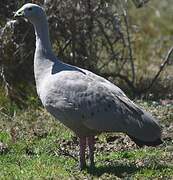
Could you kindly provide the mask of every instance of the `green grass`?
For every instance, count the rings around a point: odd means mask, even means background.
[[[27,104],[34,104],[34,107],[24,111],[19,110],[16,105],[11,103],[6,97],[2,88],[0,88],[0,141],[4,146],[4,151],[0,148],[0,179],[90,179],[115,179],[119,178],[124,179],[173,179],[173,104],[162,105],[157,102],[148,102],[138,101],[136,102],[160,119],[163,129],[164,144],[156,148],[151,148],[145,147],[140,149],[133,144],[125,135],[113,133],[114,134],[103,134],[98,137],[95,156],[96,167],[93,171],[87,170],[80,172],[77,167],[78,159],[78,144],[72,132],[56,121],[47,113],[41,108],[37,108],[37,99],[30,97]],[[158,70],[161,61],[172,44],[171,36],[173,31],[172,16],[170,15],[173,7],[170,0],[170,4],[165,7],[156,0],[149,2],[149,7],[138,9],[134,8],[129,12],[132,19],[132,23],[140,29],[134,34],[134,41],[133,45],[135,58],[136,71],[139,79],[144,76],[153,76]],[[164,80],[161,84],[167,83],[167,85],[171,83],[172,71],[172,66],[167,66],[167,68],[162,74]],[[107,141],[110,136],[116,137],[114,141]],[[156,15],[158,9],[160,12],[160,17]],[[157,88],[155,92],[163,90]]]
[[[172,132],[170,128],[173,122],[172,119],[173,105],[162,106],[156,103],[138,101],[138,103],[153,113],[162,120],[161,122],[164,128],[164,137],[167,137],[164,144],[156,148],[139,148],[123,134],[118,134],[114,133],[110,134],[103,134],[97,137],[96,153],[95,154],[96,167],[93,171],[87,170],[80,172],[77,167],[78,161],[78,143],[73,133],[51,117],[46,111],[41,108],[37,109],[29,109],[25,111],[18,111],[14,113],[5,114],[1,109],[0,114],[0,142],[7,146],[5,151],[0,151],[0,179],[93,179],[114,179],[119,178],[126,179],[130,178],[135,179],[148,179],[157,178],[162,179],[169,178],[173,178],[173,156],[172,139],[169,138]],[[115,139],[111,141],[109,137],[115,137]]]

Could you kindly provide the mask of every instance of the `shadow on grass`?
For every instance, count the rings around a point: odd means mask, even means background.
[[[105,173],[114,175],[121,178],[122,177],[126,176],[128,174],[132,174],[140,170],[141,169],[137,167],[133,164],[125,165],[116,164],[118,165],[115,164],[111,165],[110,165],[94,167],[93,169],[88,168],[87,171],[90,174],[98,177]]]
[[[105,173],[109,174],[114,175],[120,178],[127,177],[129,175],[131,175],[143,170],[147,168],[148,169],[158,171],[165,171],[163,170],[167,168],[170,166],[164,165],[156,164],[154,168],[151,166],[147,166],[137,167],[135,164],[131,163],[127,164],[129,165],[119,164],[117,161],[117,164],[107,165],[106,166],[102,165],[94,168],[93,169],[87,168],[87,172],[92,175],[95,176],[99,177]]]

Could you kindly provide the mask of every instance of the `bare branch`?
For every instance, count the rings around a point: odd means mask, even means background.
[[[105,31],[103,26],[100,20],[99,19],[96,19],[94,20],[98,23],[99,27],[105,38],[106,39],[109,46],[112,54],[115,55],[115,54],[114,50],[113,45],[106,32]],[[116,60],[118,60],[117,57]]]
[[[129,52],[129,58],[131,66],[132,76],[132,82],[136,81],[135,80],[135,71],[133,57],[131,43],[130,35],[129,26],[127,14],[127,12],[124,8],[123,15],[125,24],[127,35],[128,48]]]
[[[158,78],[160,74],[163,70],[165,66],[169,63],[171,55],[173,52],[173,47],[171,47],[166,56],[166,57],[163,62],[160,66],[159,70],[158,71],[152,80],[150,84],[146,89],[142,90],[142,92],[146,92],[150,89],[151,89],[154,84]]]

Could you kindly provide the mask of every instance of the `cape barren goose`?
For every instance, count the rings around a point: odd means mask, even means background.
[[[66,126],[72,130],[79,138],[80,144],[80,153],[79,166],[82,170],[86,165],[85,157],[86,141],[89,148],[89,158],[90,166],[94,167],[94,136],[102,132],[122,132],[127,134],[137,145],[141,146],[145,145],[154,146],[161,144],[161,129],[156,120],[148,113],[136,105],[126,96],[122,90],[107,80],[87,70],[61,62],[53,53],[49,37],[49,34],[47,18],[43,8],[35,4],[27,3],[15,13],[15,17],[20,17],[27,18],[33,25],[35,29],[36,41],[36,47],[34,59],[34,69],[37,92],[43,105],[47,110],[51,114]]]

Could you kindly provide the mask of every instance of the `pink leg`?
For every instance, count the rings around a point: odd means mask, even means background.
[[[86,166],[85,156],[86,144],[86,137],[79,137],[80,150],[80,154],[78,155],[80,155],[79,166],[80,170],[84,169]]]
[[[94,149],[95,141],[94,136],[90,136],[86,138],[88,138],[89,154],[90,166],[90,168],[93,168],[95,166],[94,161]]]

